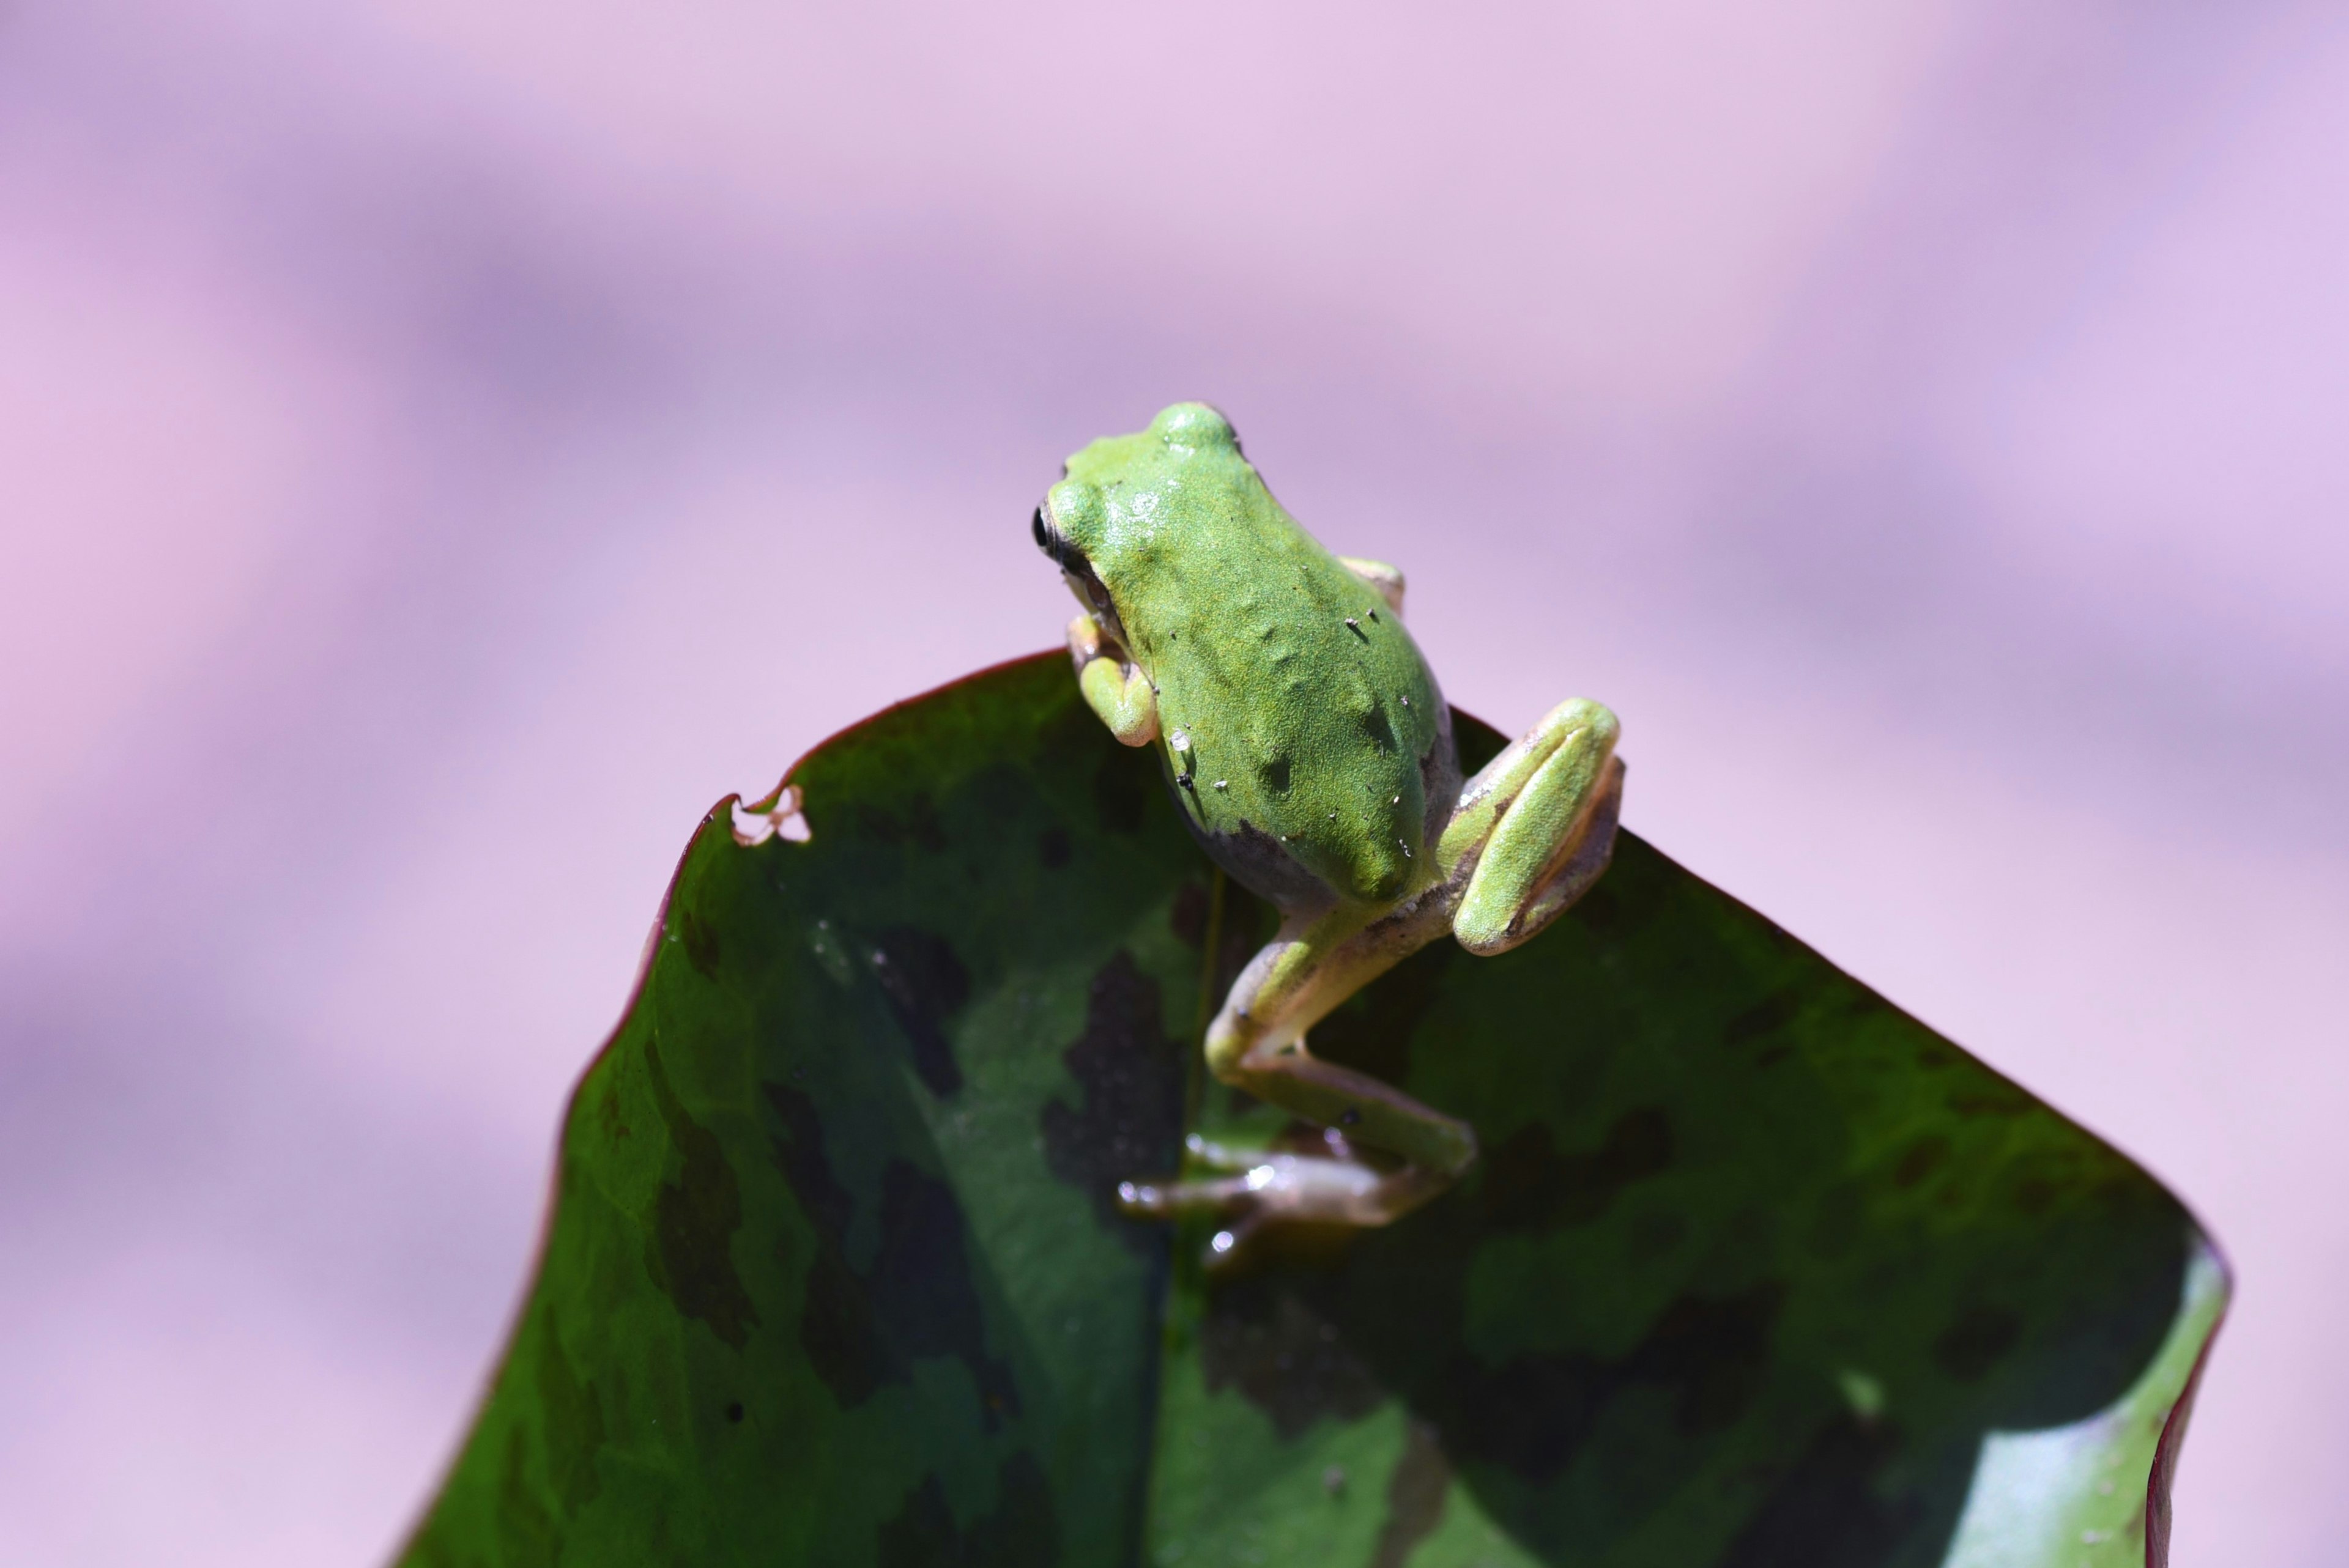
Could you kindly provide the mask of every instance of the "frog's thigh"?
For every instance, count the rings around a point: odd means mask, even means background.
[[[1443,933],[1440,913],[1408,907],[1366,924],[1358,912],[1336,911],[1317,919],[1293,918],[1240,976],[1206,1037],[1207,1063],[1217,1077],[1309,1121],[1342,1129],[1350,1139],[1400,1155],[1415,1166],[1448,1178],[1474,1161],[1476,1141],[1467,1124],[1443,1115],[1381,1079],[1316,1057],[1303,1047],[1303,1031],[1393,964]]]
[[[1505,773],[1493,789],[1478,792],[1484,773],[1466,790],[1490,824],[1454,921],[1461,944],[1482,955],[1502,952],[1531,938],[1597,879],[1611,854],[1623,770],[1613,753],[1619,726],[1601,706],[1578,700],[1560,705],[1525,739],[1494,764]],[[1456,855],[1474,847],[1451,844]],[[1504,786],[1523,779],[1513,791]]]

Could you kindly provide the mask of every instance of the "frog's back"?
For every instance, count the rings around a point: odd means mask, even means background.
[[[1157,686],[1162,754],[1201,841],[1238,877],[1284,906],[1307,902],[1325,887],[1354,901],[1386,902],[1402,894],[1423,867],[1428,835],[1451,808],[1458,777],[1443,699],[1418,648],[1378,592],[1339,562],[1278,504],[1213,409],[1178,404],[1142,433],[1096,443],[1070,460],[1069,481],[1098,504],[1086,556],[1117,606],[1132,654]]]

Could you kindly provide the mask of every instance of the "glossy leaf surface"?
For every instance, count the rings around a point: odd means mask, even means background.
[[[812,839],[798,843],[721,802],[688,848],[636,998],[571,1104],[542,1264],[480,1418],[404,1558],[413,1564],[1223,1565],[1889,1565],[2147,1562],[2167,1517],[2147,1484],[2225,1294],[2216,1264],[2178,1202],[2131,1163],[1627,832],[1601,884],[1548,934],[1494,960],[1441,944],[1409,961],[1315,1031],[1315,1049],[1383,1075],[1478,1127],[1486,1155],[1459,1189],[1383,1233],[1297,1237],[1212,1284],[1195,1264],[1204,1238],[1118,1217],[1113,1183],[1175,1169],[1186,1119],[1240,1140],[1281,1135],[1268,1111],[1198,1081],[1193,1041],[1224,979],[1269,928],[1266,911],[1216,889],[1145,754],[1120,748],[1081,707],[1059,655],[1008,665],[887,712],[824,745],[792,771]],[[1470,766],[1499,739],[1463,718]]]

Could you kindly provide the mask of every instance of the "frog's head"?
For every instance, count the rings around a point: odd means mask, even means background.
[[[1185,473],[1196,473],[1202,458],[1214,467],[1248,471],[1231,425],[1220,412],[1203,402],[1170,405],[1143,431],[1096,440],[1071,458],[1030,521],[1036,545],[1061,569],[1075,596],[1123,641],[1123,633],[1109,586],[1149,558],[1179,545],[1163,531],[1183,507],[1176,499]]]

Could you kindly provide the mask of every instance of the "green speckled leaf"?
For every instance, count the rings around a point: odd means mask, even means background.
[[[1210,1285],[1195,1266],[1201,1238],[1118,1218],[1113,1183],[1175,1169],[1186,1115],[1237,1140],[1278,1135],[1264,1109],[1198,1083],[1194,1046],[1207,998],[1268,924],[1237,892],[1220,903],[1145,754],[1120,748],[1081,707],[1059,655],[1006,665],[884,714],[828,743],[793,769],[812,840],[743,843],[723,802],[687,850],[637,996],[570,1107],[543,1258],[482,1411],[403,1559],[413,1565],[745,1563],[860,1568],[1591,1565],[2018,1568],[2160,1560],[2183,1406],[2225,1295],[2216,1261],[2177,1202],[2135,1166],[1628,833],[1599,889],[1536,943],[1493,960],[1439,944],[1402,966],[1315,1032],[1316,1050],[1376,1071],[1478,1126],[1487,1154],[1460,1189],[1386,1232],[1297,1238],[1246,1275]],[[1464,718],[1471,766],[1498,739]]]

